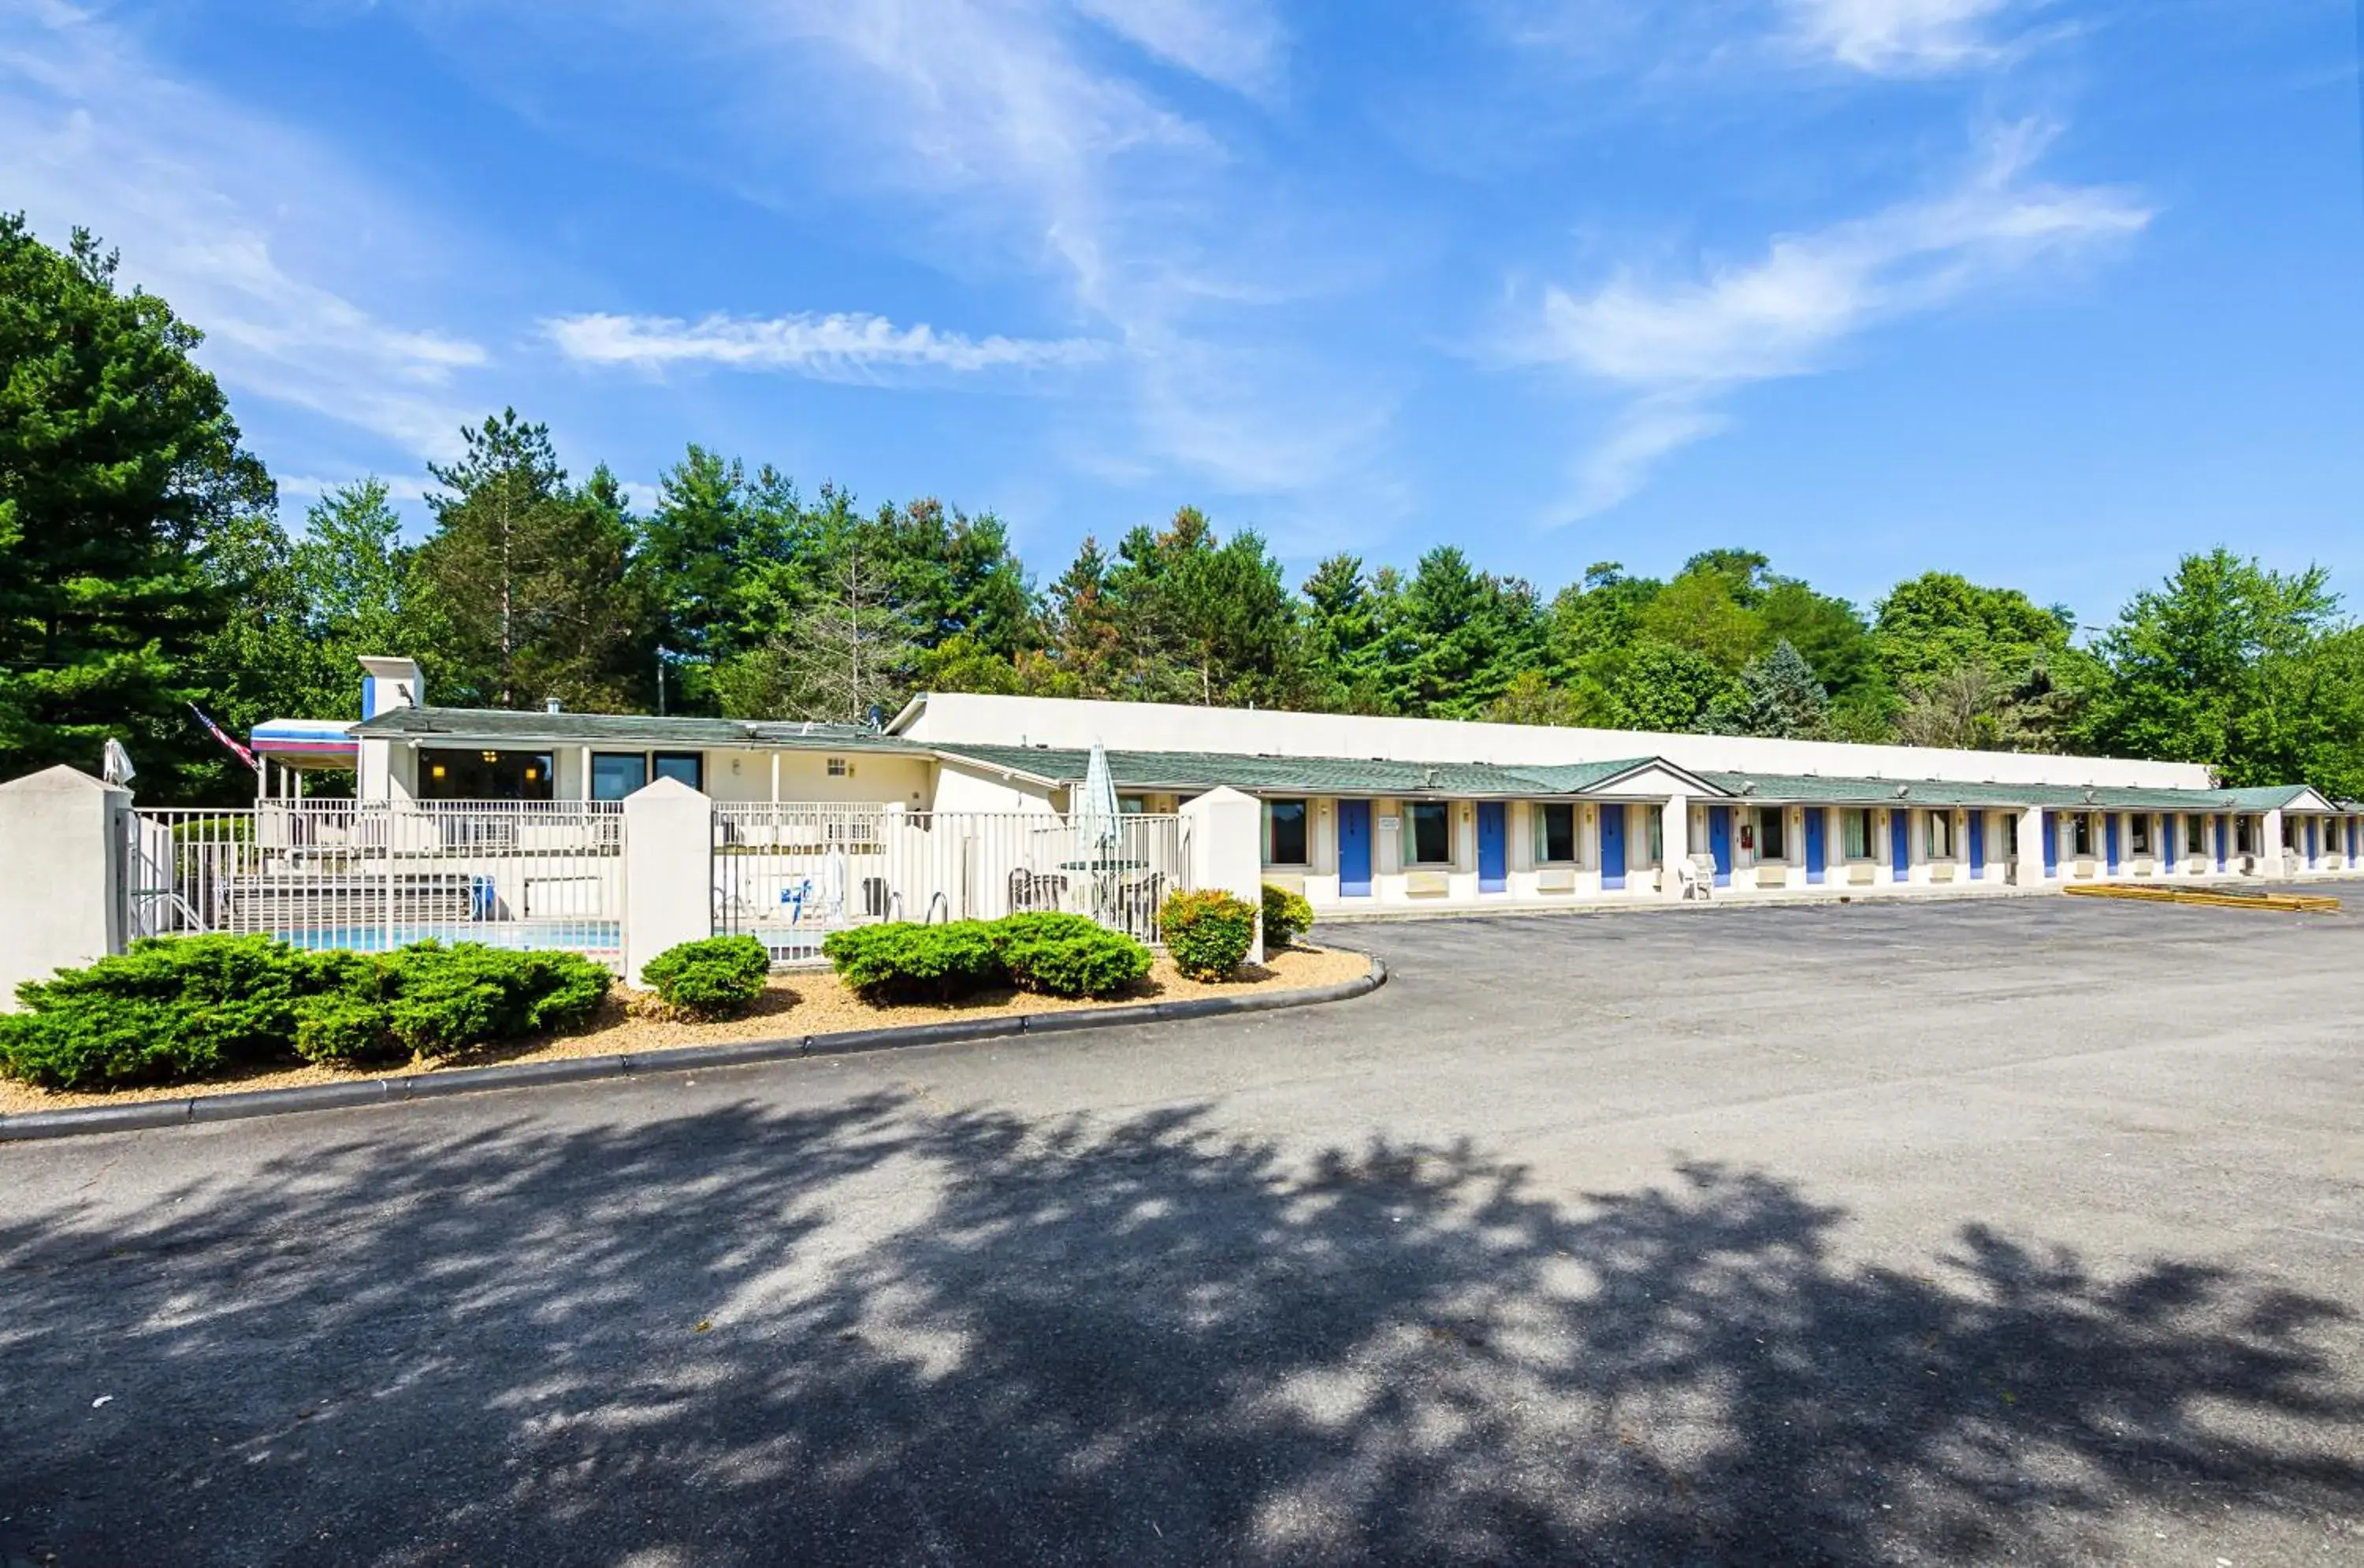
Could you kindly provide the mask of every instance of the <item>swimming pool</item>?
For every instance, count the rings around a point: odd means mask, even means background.
[[[596,958],[613,958],[620,954],[620,922],[610,920],[565,920],[562,921],[457,922],[440,924],[342,926],[289,930],[273,933],[294,947],[315,951],[341,950],[376,952],[429,940],[447,943],[474,942],[506,950],[552,949],[575,951]]]

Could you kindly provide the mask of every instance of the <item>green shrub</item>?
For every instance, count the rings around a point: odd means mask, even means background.
[[[398,1056],[398,1048],[394,1044],[389,1010],[383,1002],[351,994],[335,993],[307,998],[297,1006],[293,1050],[307,1062],[336,1065],[357,1064]]]
[[[821,947],[842,980],[869,1000],[912,997],[949,999],[1008,982],[993,927],[985,921],[963,920],[940,926],[897,922],[860,927],[831,934]]]
[[[1084,916],[1054,912],[1012,915],[994,923],[1001,960],[1012,982],[1022,989],[1064,996],[1104,996],[1117,994],[1146,975],[1154,959],[1149,949],[1125,934],[1107,929]]]
[[[412,1054],[435,1057],[492,1040],[579,1024],[595,1008],[610,983],[605,968],[574,953],[500,951],[475,944],[418,944],[388,955],[301,951],[262,936],[143,939],[124,954],[18,988],[26,1012],[0,1017],[0,1073],[52,1088],[81,1089],[198,1078],[240,1063],[287,1060],[353,1063]]]
[[[1179,970],[1189,978],[1209,982],[1230,979],[1254,942],[1258,915],[1257,906],[1218,890],[1176,891],[1167,896],[1160,915],[1165,944]]]
[[[771,966],[771,955],[759,940],[750,936],[726,936],[681,943],[661,953],[643,965],[641,978],[671,1009],[697,1018],[722,1018],[744,1012],[764,991]]]
[[[139,940],[127,952],[17,988],[25,1012],[0,1017],[0,1073],[53,1088],[91,1088],[178,1080],[283,1054],[292,1035],[297,997],[312,987],[312,966],[305,956],[265,937],[201,937]]]
[[[1314,917],[1310,902],[1301,895],[1266,883],[1262,889],[1262,909],[1264,929],[1267,948],[1290,945],[1312,925]]]

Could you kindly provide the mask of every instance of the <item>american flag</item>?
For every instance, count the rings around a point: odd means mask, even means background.
[[[218,741],[251,769],[259,771],[259,765],[253,753],[222,728],[192,702],[190,707],[199,723]]]

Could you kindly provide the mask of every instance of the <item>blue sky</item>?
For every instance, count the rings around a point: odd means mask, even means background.
[[[1295,576],[1336,549],[1404,565],[1441,540],[1550,589],[1601,559],[1663,573],[1696,548],[1737,543],[1862,602],[1930,565],[2021,586],[2099,621],[2184,550],[2225,542],[2287,566],[2318,559],[2364,594],[2364,187],[2354,0],[730,0],[0,1],[0,197],[56,241],[84,222],[212,337],[203,351],[296,511],[317,488],[374,471],[411,497],[465,423],[507,403],[552,426],[567,462],[649,487],[691,439],[875,500],[927,495],[1007,518],[1038,578],[1054,576],[1086,532],[1107,539],[1187,502],[1266,536]]]

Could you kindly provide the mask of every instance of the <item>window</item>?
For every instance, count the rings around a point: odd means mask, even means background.
[[[2185,843],[2186,854],[2200,855],[2204,853],[2206,849],[2206,818],[2195,814],[2185,816]]]
[[[1870,859],[1873,840],[1871,809],[1868,808],[1851,808],[1842,812],[1843,847],[1845,857],[1853,860]]]
[[[1119,795],[1119,812],[1123,815],[1146,815],[1146,797],[1142,795]]]
[[[1265,858],[1267,864],[1303,865],[1308,862],[1308,803],[1302,799],[1274,799],[1265,803],[1266,844]]]
[[[847,760],[842,757],[829,757],[826,761],[826,775],[831,777],[843,777],[848,775],[850,772]]]
[[[2136,813],[2131,817],[2129,840],[2131,852],[2137,855],[2147,855],[2151,850],[2151,818],[2148,813]]]
[[[1574,862],[1577,859],[1575,806],[1545,803],[1533,806],[1534,859],[1538,864]]]
[[[490,751],[478,751],[421,749],[418,759],[418,798],[429,800],[495,800],[549,801],[554,799],[553,760],[550,753]]]
[[[2253,819],[2247,816],[2236,816],[2235,819],[2236,847],[2238,853],[2254,853]]]
[[[656,779],[674,779],[697,790],[703,790],[703,754],[697,752],[657,752],[652,756],[652,776]]]
[[[1784,830],[1786,817],[1785,808],[1777,806],[1757,807],[1757,830],[1758,845],[1756,852],[1758,861],[1782,861],[1786,855]]]
[[[2071,816],[2072,840],[2072,853],[2079,857],[2091,857],[2093,851],[2094,831],[2094,819],[2091,813],[2076,813]]]
[[[1646,836],[1650,861],[1655,863],[1664,862],[1664,818],[1662,810],[1652,809],[1647,812],[1648,824]],[[1613,809],[1624,810],[1623,806]]]
[[[590,798],[596,801],[620,801],[647,783],[647,759],[641,753],[594,753],[591,759]]]
[[[1444,802],[1415,802],[1409,806],[1409,813],[1411,828],[1411,862],[1421,864],[1450,863],[1452,858],[1449,806]]]
[[[1929,857],[1934,860],[1946,860],[1954,857],[1954,821],[1950,811],[1933,811],[1927,814],[1928,827],[1927,838]]]

